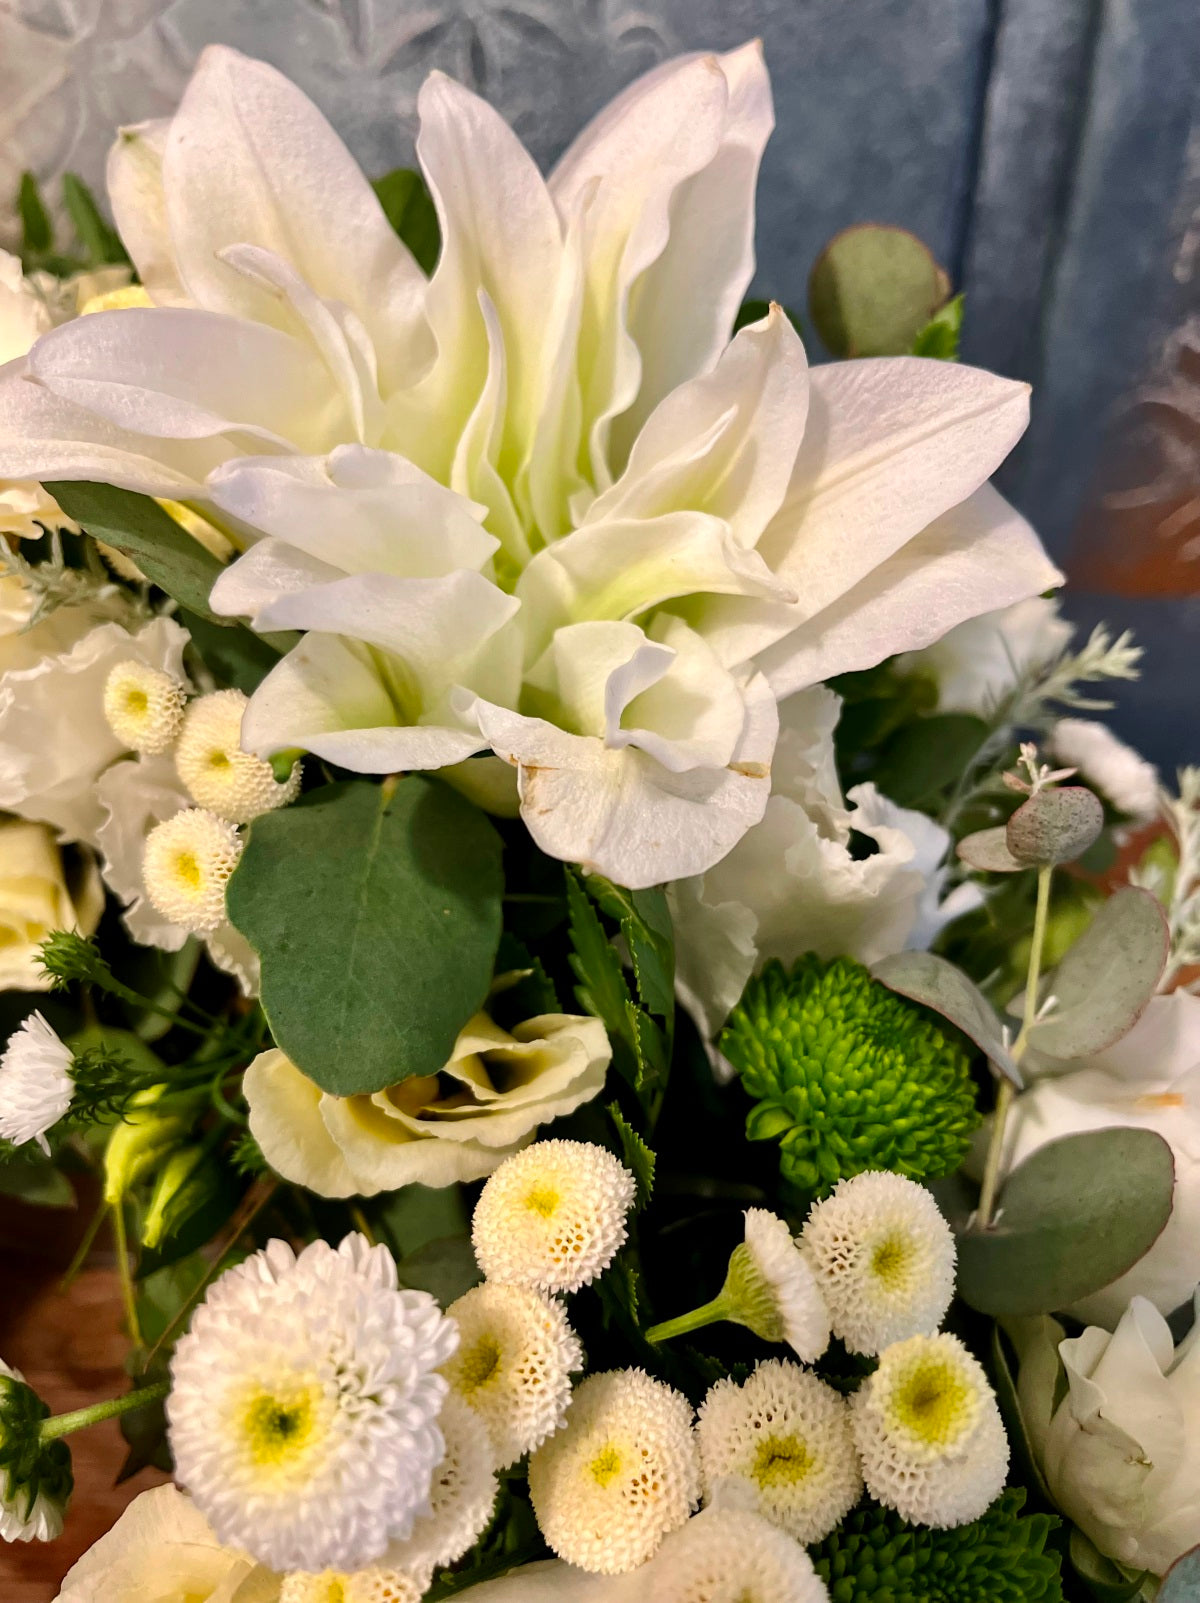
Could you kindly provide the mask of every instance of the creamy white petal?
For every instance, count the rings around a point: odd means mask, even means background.
[[[108,156],[106,178],[108,197],[118,232],[135,265],[140,281],[157,305],[179,305],[188,303],[188,296],[178,272],[168,226],[162,169],[171,118],[151,120],[122,128]]]

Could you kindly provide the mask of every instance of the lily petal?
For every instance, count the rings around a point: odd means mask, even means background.
[[[165,117],[122,128],[108,158],[106,177],[108,195],[119,234],[134,263],[143,286],[157,305],[186,305],[190,299],[177,270],[167,217],[162,168],[171,119]]]

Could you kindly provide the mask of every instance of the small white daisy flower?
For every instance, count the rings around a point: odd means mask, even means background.
[[[296,762],[284,783],[276,780],[271,764],[241,749],[241,723],[248,699],[240,690],[230,689],[210,693],[193,701],[185,713],[174,756],[178,775],[197,805],[239,825],[295,800],[301,782],[301,765]]]
[[[737,1499],[804,1544],[822,1540],[853,1507],[862,1493],[862,1479],[845,1400],[816,1375],[789,1361],[773,1360],[760,1364],[742,1386],[727,1378],[714,1385],[700,1410],[697,1428],[706,1501],[723,1502],[726,1488],[735,1482]]]
[[[225,921],[225,889],[241,855],[243,843],[235,826],[212,813],[199,809],[184,809],[155,826],[147,836],[143,853],[143,874],[147,898],[164,917],[196,934],[210,934]]]
[[[498,1489],[493,1467],[494,1455],[487,1427],[479,1414],[452,1391],[446,1396],[437,1422],[445,1443],[445,1453],[433,1476],[430,1493],[430,1513],[417,1519],[408,1541],[390,1544],[385,1556],[385,1565],[406,1575],[429,1578],[437,1567],[454,1563],[475,1543],[492,1516]]]
[[[278,1239],[217,1280],[174,1352],[167,1412],[176,1475],[223,1543],[243,1549],[276,1571],[356,1570],[379,1560],[390,1542],[408,1539],[418,1516],[429,1512],[432,1477],[445,1452],[437,1420],[448,1385],[438,1371],[454,1353],[458,1332],[427,1293],[398,1290],[395,1264],[387,1251],[351,1234],[337,1250],[318,1240],[297,1255]]]
[[[69,1112],[74,1090],[72,1074],[73,1055],[39,1011],[32,1013],[11,1036],[0,1059],[0,1137],[17,1146],[34,1139],[47,1155],[50,1149],[45,1133]]]
[[[564,1426],[530,1457],[528,1478],[531,1498],[542,1535],[552,1550],[569,1563],[593,1573],[620,1574],[637,1568],[654,1554],[665,1535],[684,1523],[700,1496],[700,1469],[690,1404],[682,1395],[638,1369],[592,1375],[576,1389]]]
[[[421,1603],[428,1586],[429,1576],[416,1577],[388,1567],[374,1566],[352,1573],[329,1570],[319,1573],[294,1572],[282,1578],[277,1596],[278,1603]]]
[[[880,1357],[878,1369],[862,1385],[851,1403],[852,1427],[869,1493],[911,1523],[949,1529],[978,1519],[1001,1492],[1007,1473],[1009,1450],[997,1403],[982,1367],[958,1338],[945,1333],[933,1336],[916,1336],[887,1348]]]
[[[1094,789],[1118,811],[1134,821],[1146,822],[1158,814],[1160,790],[1159,777],[1154,766],[1121,740],[1103,723],[1093,720],[1069,718],[1058,720],[1051,732],[1047,746],[1055,761],[1077,770],[1082,780]]]
[[[459,1329],[459,1348],[443,1371],[452,1388],[482,1419],[489,1435],[496,1468],[505,1468],[539,1445],[562,1425],[571,1397],[571,1373],[583,1369],[583,1351],[559,1303],[525,1287],[485,1283],[470,1290],[447,1310]]]
[[[28,1433],[39,1412],[21,1373],[0,1360],[0,1542],[53,1541],[62,1533],[66,1506],[72,1490],[71,1460],[66,1444],[60,1440],[38,1446],[29,1444]]]
[[[829,1594],[802,1545],[754,1513],[708,1508],[667,1537],[645,1572],[644,1603],[828,1603]]]
[[[830,1196],[814,1206],[801,1234],[801,1245],[831,1313],[833,1330],[851,1352],[872,1355],[909,1336],[936,1332],[945,1316],[954,1293],[956,1250],[953,1232],[928,1189],[901,1175],[874,1170],[840,1181]]]
[[[170,749],[182,727],[187,687],[174,675],[132,658],[116,664],[109,673],[104,686],[103,707],[105,718],[119,741],[133,751],[147,755],[162,754]]]
[[[487,1181],[474,1211],[472,1235],[477,1261],[488,1280],[551,1292],[573,1292],[595,1280],[609,1265],[627,1238],[627,1215],[637,1192],[633,1175],[610,1152],[596,1145],[556,1139],[541,1141],[506,1159]]]

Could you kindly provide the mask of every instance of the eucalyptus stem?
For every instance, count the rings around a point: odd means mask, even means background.
[[[660,1343],[715,1323],[722,1322],[730,1317],[731,1307],[722,1293],[711,1301],[690,1312],[651,1327],[644,1332],[646,1340],[652,1343]]]
[[[1038,871],[1036,911],[1028,967],[1022,1024],[1011,1053],[1014,1063],[1020,1064],[1027,1046],[1029,1034],[1037,1018],[1038,994],[1045,943],[1053,868],[1048,865]],[[991,1229],[1000,1176],[1007,1122],[1015,1095],[1015,1087],[1010,1079],[1002,1077],[1000,1081],[977,1213],[977,1229]]]
[[[45,1419],[40,1426],[40,1439],[45,1443],[62,1437],[80,1429],[136,1410],[166,1397],[170,1389],[169,1382],[163,1381],[130,1393]]]

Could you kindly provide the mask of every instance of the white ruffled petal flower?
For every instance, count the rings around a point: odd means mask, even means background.
[[[690,1404],[681,1394],[637,1369],[591,1375],[575,1391],[565,1425],[530,1457],[529,1490],[542,1536],[557,1555],[580,1568],[597,1573],[620,1575],[646,1563],[669,1532],[684,1523],[700,1495],[700,1472]]]
[[[146,837],[143,855],[143,872],[147,899],[166,919],[193,933],[211,934],[225,922],[225,888],[241,856],[243,843],[235,826],[203,809],[183,809],[155,826]]]
[[[301,764],[295,763],[286,781],[277,781],[270,764],[241,749],[241,726],[248,699],[239,689],[226,689],[194,699],[183,717],[174,753],[177,772],[195,804],[235,824],[246,824],[263,813],[288,804],[298,795],[301,781]]]
[[[877,1370],[865,1380],[851,1402],[854,1439],[861,1458],[864,1479],[870,1495],[914,1524],[950,1529],[979,1519],[1002,1490],[1009,1465],[1009,1447],[996,1401],[983,1368],[958,1338],[945,1333],[933,1336],[915,1336],[884,1349]]]
[[[929,1191],[905,1176],[873,1170],[838,1182],[831,1195],[814,1206],[802,1230],[801,1245],[832,1314],[833,1331],[853,1353],[876,1354],[891,1344],[916,1335],[931,1335],[940,1327],[954,1295],[956,1255],[954,1234]]]
[[[813,1373],[790,1362],[773,1360],[760,1364],[742,1385],[726,1378],[714,1385],[700,1409],[697,1429],[707,1503],[741,1502],[805,1544],[822,1540],[857,1502],[862,1490],[862,1477],[851,1431],[848,1407],[842,1397]]]
[[[733,1509],[709,1508],[694,1517],[666,1538],[644,1575],[642,1596],[646,1603],[828,1603],[829,1594],[804,1548],[770,1521],[752,1512]]]
[[[571,1374],[583,1369],[583,1351],[560,1303],[527,1288],[486,1283],[469,1291],[447,1310],[459,1327],[460,1347],[443,1371],[452,1389],[482,1420],[496,1469],[505,1469],[536,1448],[562,1426],[571,1398]]]
[[[152,755],[164,753],[173,745],[183,723],[186,689],[182,682],[166,672],[133,658],[114,665],[105,682],[103,704],[105,717],[114,735],[132,751]]]
[[[10,1037],[0,1060],[0,1137],[16,1145],[35,1139],[45,1153],[50,1153],[46,1133],[69,1111],[74,1091],[72,1072],[73,1054],[39,1012],[31,1013]]]
[[[603,1273],[627,1238],[627,1216],[637,1192],[634,1178],[612,1154],[596,1145],[555,1139],[538,1142],[506,1160],[484,1186],[473,1215],[472,1238],[478,1263],[489,1280],[555,1293],[576,1291]]]
[[[795,1243],[784,1220],[764,1209],[751,1209],[746,1212],[745,1249],[749,1265],[764,1284],[772,1304],[771,1335],[764,1328],[756,1331],[765,1338],[785,1341],[804,1362],[815,1362],[828,1348],[831,1329],[829,1311],[811,1269]]]
[[[437,1419],[448,1386],[438,1372],[457,1346],[457,1330],[426,1293],[397,1290],[396,1265],[383,1247],[369,1248],[362,1236],[348,1236],[337,1250],[318,1240],[296,1255],[278,1239],[226,1274],[212,1288],[174,1352],[167,1412],[175,1472],[222,1541],[240,1547],[277,1570],[359,1569],[380,1559],[392,1540],[407,1540],[418,1517],[429,1512],[432,1479],[445,1450]]]
[[[1120,813],[1138,823],[1148,822],[1158,814],[1160,803],[1160,782],[1156,768],[1098,721],[1070,718],[1057,721],[1050,733],[1046,749],[1056,764],[1076,769],[1082,782],[1096,791]]]

